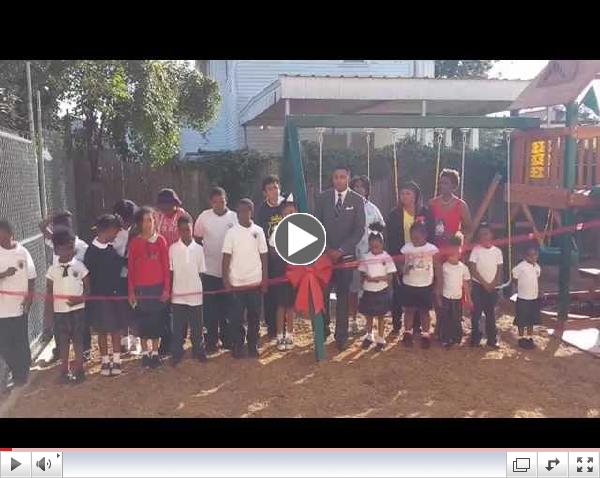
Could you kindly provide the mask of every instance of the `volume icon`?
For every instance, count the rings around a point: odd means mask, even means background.
[[[51,468],[51,460],[44,457],[41,458],[41,459],[36,462],[36,467],[44,471]]]

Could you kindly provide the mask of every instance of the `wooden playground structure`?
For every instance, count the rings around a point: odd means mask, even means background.
[[[592,82],[600,77],[600,60],[552,60],[546,67],[523,91],[510,107],[511,116],[501,117],[479,116],[452,116],[385,114],[304,115],[287,115],[285,125],[282,177],[286,187],[295,193],[301,211],[307,212],[306,184],[300,153],[298,128],[389,128],[488,128],[504,130],[507,146],[505,197],[507,204],[507,228],[509,275],[513,264],[512,230],[520,216],[524,217],[532,238],[540,243],[540,260],[542,264],[559,266],[558,293],[547,295],[544,299],[547,304],[557,303],[557,311],[543,314],[552,321],[546,324],[562,337],[564,329],[600,328],[600,318],[569,313],[572,300],[600,301],[600,268],[583,268],[578,272],[589,279],[590,285],[587,291],[571,291],[571,268],[578,263],[578,253],[573,234],[577,228],[576,215],[581,210],[600,211],[600,127],[578,125],[579,105],[584,104],[598,114],[600,111]],[[566,124],[561,127],[542,127],[538,118],[518,116],[519,110],[564,105],[566,109]],[[473,218],[475,228],[483,219],[498,188],[502,182],[502,175],[496,175]],[[546,225],[542,227],[535,220],[531,207],[542,208],[546,211]],[[397,190],[401,173],[394,159],[394,183]],[[554,228],[562,229],[553,240],[553,245],[546,241],[553,235]]]

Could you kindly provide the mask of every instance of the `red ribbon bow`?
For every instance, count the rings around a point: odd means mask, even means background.
[[[323,294],[323,290],[330,280],[332,273],[332,262],[327,256],[323,255],[317,261],[310,265],[304,266],[288,265],[286,275],[291,284],[297,291],[295,305],[296,311],[303,312],[307,315],[310,313],[310,306],[309,297],[312,301],[315,315],[323,311],[325,307]]]

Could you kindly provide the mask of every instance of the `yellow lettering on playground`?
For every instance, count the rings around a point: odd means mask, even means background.
[[[531,150],[529,166],[529,177],[532,179],[541,179],[545,178],[546,154],[545,156],[546,147],[545,141],[535,141],[531,143]]]

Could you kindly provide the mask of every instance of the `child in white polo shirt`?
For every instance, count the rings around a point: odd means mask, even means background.
[[[27,329],[27,318],[32,301],[36,274],[35,266],[29,251],[14,240],[13,228],[7,220],[0,220],[0,291],[19,293],[14,295],[0,294],[0,354],[4,359],[12,373],[14,386],[19,386],[25,384],[28,378],[31,358]]]
[[[533,326],[539,324],[540,316],[540,301],[539,278],[541,274],[541,269],[538,263],[539,253],[536,244],[527,246],[524,260],[519,263],[512,271],[513,278],[517,281],[517,291],[516,312],[514,324],[518,327],[519,339],[518,343],[521,348],[529,349],[534,348],[533,335]]]
[[[58,343],[58,349],[61,361],[61,373],[60,378],[62,383],[74,382],[79,383],[85,379],[83,367],[83,342],[86,323],[85,310],[85,296],[90,294],[90,283],[86,266],[75,257],[75,235],[70,229],[62,228],[55,228],[52,238],[54,250],[58,257],[58,262],[50,266],[46,275],[47,283],[47,314],[54,313],[54,334]],[[69,376],[69,353],[71,344],[73,345],[75,360],[73,374]],[[54,297],[53,295],[69,297]]]
[[[462,339],[462,323],[463,301],[467,304],[471,303],[470,294],[470,284],[471,276],[469,270],[465,264],[460,261],[462,240],[459,236],[453,236],[448,241],[448,256],[442,267],[442,302],[440,312],[438,328],[440,341],[445,348],[449,348],[455,344],[460,344]]]
[[[226,233],[223,246],[223,281],[225,288],[232,291],[231,308],[231,331],[233,342],[233,358],[243,358],[244,335],[247,335],[248,349],[248,355],[253,358],[258,358],[259,321],[261,305],[261,292],[266,293],[268,289],[268,248],[263,229],[252,221],[254,206],[250,199],[245,198],[240,200],[237,213],[238,223]],[[246,334],[243,324],[244,311],[247,316],[248,329]]]
[[[203,293],[201,276],[206,270],[203,247],[194,240],[192,234],[192,218],[187,213],[178,219],[177,225],[180,239],[169,247],[169,260],[172,277],[172,298],[171,298],[173,318],[172,353],[173,359],[172,363],[175,367],[181,360],[184,353],[183,346],[188,326],[191,331],[192,350],[193,358],[203,362],[207,360],[203,332]]]
[[[479,323],[483,313],[485,314],[485,321],[487,346],[495,349],[499,348],[497,344],[497,331],[495,313],[498,296],[496,288],[501,282],[503,262],[502,250],[493,245],[493,232],[488,224],[482,223],[478,229],[477,238],[477,243],[474,247],[469,258],[470,270],[472,278],[472,288],[473,312],[471,322],[472,326],[471,347],[479,347],[481,339]]]
[[[361,259],[358,269],[361,275],[362,289],[363,293],[360,299],[358,311],[365,316],[367,321],[366,328],[367,332],[362,344],[362,349],[368,349],[373,343],[373,323],[375,316],[378,321],[376,345],[377,350],[382,350],[386,344],[384,336],[385,324],[385,316],[391,311],[391,298],[389,286],[393,276],[397,271],[394,260],[384,249],[383,225],[379,223],[369,224],[368,246],[369,250]]]

